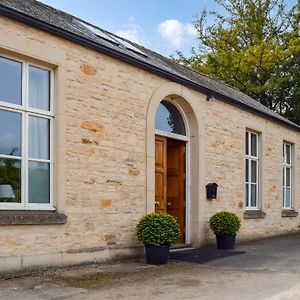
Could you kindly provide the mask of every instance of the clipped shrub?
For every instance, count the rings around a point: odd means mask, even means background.
[[[240,219],[238,216],[231,212],[226,211],[216,212],[213,216],[210,217],[209,222],[210,227],[216,236],[217,235],[235,235],[238,231],[240,229],[241,223]]]
[[[166,213],[151,213],[142,217],[136,227],[136,232],[138,240],[145,245],[150,246],[170,246],[176,242],[180,234],[180,229],[176,219],[172,216]]]

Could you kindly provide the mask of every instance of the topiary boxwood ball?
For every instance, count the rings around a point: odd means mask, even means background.
[[[217,235],[235,235],[238,231],[240,229],[241,223],[240,218],[236,215],[234,213],[225,211],[215,213],[213,216],[210,217],[209,222],[210,227],[216,236]]]
[[[175,218],[169,214],[163,213],[151,213],[142,217],[136,227],[136,232],[138,240],[145,245],[150,246],[170,246],[173,244],[175,244],[180,234],[179,226]]]

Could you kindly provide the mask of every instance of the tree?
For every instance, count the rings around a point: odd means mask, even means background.
[[[295,123],[300,124],[300,37],[299,39],[300,31],[300,0],[291,12],[290,14],[292,25],[292,30],[287,34],[287,38],[291,41],[290,44],[292,54],[286,64],[286,72],[290,75],[289,94],[287,98],[286,109],[285,116]]]
[[[200,43],[198,50],[192,48],[192,57],[186,57],[178,51],[178,62],[183,63],[194,70],[208,75],[224,82],[242,91],[271,109],[300,123],[300,117],[295,117],[296,109],[300,108],[299,90],[299,2],[290,12],[286,12],[286,8],[283,0],[215,0],[225,11],[225,16],[215,11],[208,14],[213,17],[214,21],[212,25],[206,25],[208,13],[206,9],[198,16],[194,24],[197,31]],[[298,88],[295,87],[298,75]]]

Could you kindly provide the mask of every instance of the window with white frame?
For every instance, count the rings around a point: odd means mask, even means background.
[[[284,142],[283,145],[283,209],[291,209],[292,207],[292,156],[292,145],[289,143]]]
[[[26,61],[0,56],[0,208],[5,209],[52,209],[52,203],[51,199],[52,193],[52,142],[51,138],[52,132],[53,113],[52,106],[52,71],[42,66],[36,65]]]
[[[245,172],[245,195],[246,209],[258,209],[258,198],[259,176],[259,144],[258,146],[259,141],[258,134],[250,131],[246,131],[246,149]]]

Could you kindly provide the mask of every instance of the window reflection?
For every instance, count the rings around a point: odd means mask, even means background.
[[[21,163],[19,160],[0,158],[0,202],[6,202],[21,203]]]
[[[180,113],[174,105],[166,101],[162,101],[159,105],[156,115],[156,129],[167,132],[172,133],[174,133],[182,135],[186,135],[184,123]]]
[[[21,84],[22,76],[22,63],[12,60],[0,57],[0,101],[3,101],[15,104],[21,105],[22,83]]]
[[[28,174],[29,180],[29,190],[28,188],[29,196],[28,194],[29,199],[29,203],[49,203],[50,201],[50,167],[49,163],[36,162],[31,161],[29,164]]]
[[[0,110],[0,154],[15,156],[21,156],[21,114],[15,112]]]

